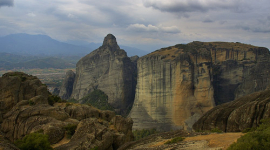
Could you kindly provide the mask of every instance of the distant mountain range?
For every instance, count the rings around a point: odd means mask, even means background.
[[[60,69],[67,68],[74,68],[81,57],[85,56],[102,45],[102,43],[84,43],[84,45],[76,45],[57,41],[46,35],[31,35],[23,33],[18,34],[14,34],[8,35],[4,37],[0,37],[0,69],[4,69],[4,70],[17,68],[18,69],[24,68],[26,69],[39,68],[43,69],[44,68],[56,68]],[[136,48],[125,46],[119,46],[126,51],[128,56],[132,56],[136,55],[141,56],[146,54],[147,52]]]
[[[91,43],[84,45],[75,45],[57,41],[46,35],[31,35],[23,33],[19,33],[21,34],[14,34],[8,35],[4,37],[0,37],[0,52],[2,52],[20,55],[29,56],[52,56],[56,57],[65,56],[83,56],[91,52],[96,49],[103,44],[99,43]],[[132,56],[136,55],[141,56],[146,54],[147,52],[136,48],[125,46],[119,46],[123,49],[127,51],[128,56]]]
[[[19,61],[10,62],[10,61],[0,59],[0,69],[2,70],[21,69],[33,69],[37,68],[41,69],[50,68],[62,69],[69,68],[75,68],[75,63],[72,63],[67,61],[60,58],[52,57],[42,58],[30,59],[32,58],[31,56],[27,57],[25,55],[25,57],[17,55],[18,56],[10,54],[9,57],[5,57],[8,58],[13,58],[17,57]],[[0,53],[0,55],[5,54],[7,53]],[[28,58],[30,58],[29,60],[25,60]],[[0,57],[1,59],[2,57],[2,56]],[[23,59],[24,58],[26,59]]]

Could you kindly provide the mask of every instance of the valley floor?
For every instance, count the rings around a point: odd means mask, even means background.
[[[232,143],[236,142],[238,138],[239,138],[244,134],[240,132],[238,133],[189,133],[182,131],[177,131],[175,132],[170,132],[152,135],[143,139],[139,140],[140,141],[131,142],[121,147],[120,149],[125,150],[123,149],[134,150],[222,150],[226,150]],[[185,137],[184,141],[171,144],[164,144],[168,141],[174,138],[174,137],[178,137],[180,136]]]

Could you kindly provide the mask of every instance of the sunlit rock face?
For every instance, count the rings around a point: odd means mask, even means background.
[[[78,100],[84,97],[88,94],[95,89],[100,89],[108,95],[108,101],[121,114],[125,115],[131,109],[134,99],[136,82],[135,81],[136,68],[129,58],[124,50],[120,49],[117,43],[116,39],[112,34],[108,34],[104,39],[103,45],[89,54],[84,57],[77,63],[76,68],[76,76],[71,97]]]
[[[133,129],[156,128],[160,130],[167,130],[183,128],[188,130],[192,129],[192,125],[205,113],[216,105],[233,100],[239,96],[248,94],[256,91],[265,89],[269,82],[266,76],[266,72],[270,69],[266,67],[260,71],[260,64],[266,63],[269,58],[269,53],[268,49],[239,43],[211,42],[207,43],[199,42],[194,42],[184,45],[179,44],[171,47],[161,49],[151,53],[143,57],[139,58],[137,65],[138,73],[135,100],[130,115],[134,122]],[[255,84],[257,88],[250,88]],[[257,76],[262,73],[264,76]]]

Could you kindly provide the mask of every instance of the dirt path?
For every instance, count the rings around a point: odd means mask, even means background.
[[[218,148],[227,149],[232,143],[236,142],[238,138],[239,138],[244,134],[240,132],[236,133],[221,133],[219,134],[215,133],[207,135],[201,135],[193,137],[186,137],[184,141],[199,141],[204,140],[208,141],[208,146],[211,148]]]

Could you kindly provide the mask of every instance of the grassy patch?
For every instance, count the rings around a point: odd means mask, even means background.
[[[158,133],[156,129],[154,128],[152,129],[147,129],[137,130],[133,131],[133,133],[135,140],[138,140],[148,136],[152,134]]]
[[[177,137],[173,138],[173,139],[166,142],[164,143],[167,144],[171,144],[180,142],[184,140],[186,138],[180,137]]]
[[[212,130],[211,128],[211,132],[218,133],[222,133],[223,131],[217,128],[213,128]]]

